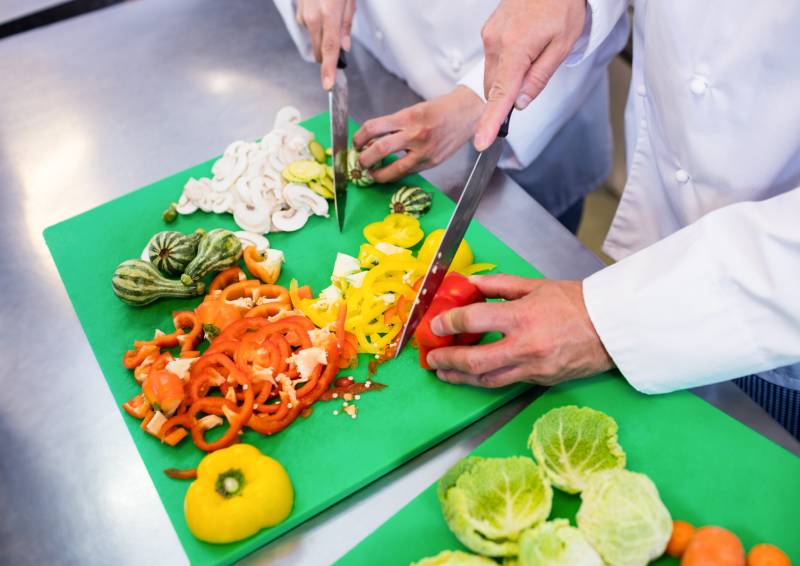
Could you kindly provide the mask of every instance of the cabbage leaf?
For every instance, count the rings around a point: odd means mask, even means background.
[[[542,470],[530,458],[517,456],[508,458],[491,458],[469,457],[456,464],[440,480],[438,494],[445,519],[450,529],[465,546],[475,552],[489,556],[515,556],[518,551],[517,541],[521,532],[545,520],[550,512],[552,504],[552,489]]]
[[[616,421],[611,417],[603,413],[587,407],[565,406],[551,410],[539,418],[534,424],[528,443],[538,464],[543,468],[548,478],[554,486],[568,493],[577,493],[583,490],[590,476],[599,470],[625,468],[626,456],[618,442],[617,434],[618,428]]]

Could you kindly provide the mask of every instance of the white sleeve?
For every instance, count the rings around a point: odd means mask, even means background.
[[[566,60],[566,65],[575,65],[580,63],[595,51],[617,27],[620,20],[626,17],[626,12],[629,0],[587,0],[587,10],[585,24],[583,32],[574,45],[571,53]]]
[[[622,373],[635,388],[645,393],[662,393],[721,381],[800,362],[800,187],[761,202],[743,202],[719,209],[659,242],[591,276],[584,281],[584,297],[588,312],[604,345]]]
[[[627,21],[620,21],[619,32],[614,34],[602,48],[585,57],[580,64],[573,66],[562,65],[551,78],[544,90],[522,111],[515,111],[512,116],[507,140],[510,151],[505,152],[500,166],[505,169],[523,169],[529,166],[567,122],[575,116],[595,88],[606,88],[602,80],[606,75],[608,63],[623,47],[627,38]],[[458,82],[474,91],[484,101],[484,60],[482,59]],[[604,114],[599,120],[607,121],[608,117]]]
[[[300,27],[296,19],[296,4],[295,0],[273,0],[275,5],[279,12],[289,33],[299,52],[303,59],[309,62],[314,62],[312,43],[306,30]]]

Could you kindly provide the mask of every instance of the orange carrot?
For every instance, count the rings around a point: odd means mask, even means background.
[[[755,546],[751,549],[747,556],[747,566],[791,566],[791,562],[788,556],[781,550],[774,545],[761,543]]]
[[[682,557],[681,566],[707,566],[711,565],[718,566],[745,566],[745,554],[744,549],[738,537],[731,532],[723,528],[715,526],[705,526],[696,530],[689,543]]]
[[[680,558],[684,553],[695,531],[695,527],[684,521],[674,521],[671,538],[667,546],[666,553],[670,556],[676,558]]]

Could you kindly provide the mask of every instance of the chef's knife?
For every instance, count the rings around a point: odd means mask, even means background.
[[[477,159],[452,215],[433,260],[425,276],[413,306],[406,322],[395,352],[395,357],[399,356],[403,348],[414,333],[420,321],[430,306],[453,260],[455,254],[475,213],[502,152],[503,140],[507,136],[511,111],[499,130],[497,139],[486,149],[478,155]]]
[[[328,94],[329,98],[329,107],[332,155],[333,160],[334,203],[339,230],[342,231],[344,222],[346,205],[348,174],[348,86],[345,71],[346,65],[345,52],[340,50],[337,66],[334,85]]]

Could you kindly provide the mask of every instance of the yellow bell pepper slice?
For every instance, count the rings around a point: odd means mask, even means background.
[[[485,263],[475,263],[469,266],[465,269],[460,271],[463,275],[470,275],[486,271],[492,270],[496,268],[496,264],[483,262]]]
[[[429,233],[424,242],[418,254],[418,259],[427,266],[430,265],[445,233],[445,229],[439,229]],[[466,240],[462,240],[451,264],[450,270],[460,272],[472,264],[474,260],[474,255]]]
[[[383,221],[368,224],[363,231],[364,236],[370,244],[375,245],[380,242],[384,242],[405,248],[409,248],[415,245],[423,239],[424,234],[417,219],[411,216],[403,214],[392,213],[386,216]]]
[[[216,451],[204,457],[197,468],[197,478],[189,487],[185,497],[184,510],[188,527],[194,536],[201,540],[212,543],[228,543],[244,539],[253,535],[263,528],[276,525],[286,519],[290,513],[294,502],[294,492],[289,476],[279,462],[263,454],[255,447],[245,444],[238,444]]]
[[[293,279],[290,283],[289,289],[289,293],[293,308],[300,310],[307,317],[318,327],[321,328],[335,322],[338,310],[338,302],[335,304],[329,304],[319,299],[305,299],[299,297],[298,290],[297,281]]]

